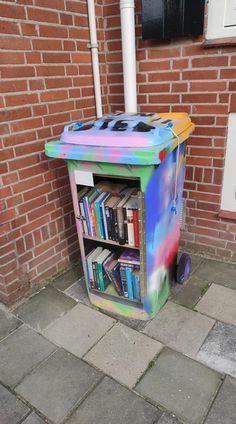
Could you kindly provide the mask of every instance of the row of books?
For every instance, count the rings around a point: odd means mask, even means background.
[[[137,250],[127,249],[120,255],[107,249],[101,247],[97,247],[90,252],[86,257],[89,286],[92,289],[96,289],[104,292],[109,284],[112,284],[119,296],[123,296],[132,300],[140,301],[140,262],[139,253]]]
[[[79,209],[83,227],[84,234],[102,239],[115,241],[122,245],[129,244],[130,246],[139,247],[139,234],[138,211],[138,199],[137,188],[128,188],[123,184],[117,184],[105,181],[97,184],[91,189],[85,188],[81,189],[78,193]]]

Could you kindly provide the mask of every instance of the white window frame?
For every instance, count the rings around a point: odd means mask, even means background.
[[[233,24],[234,20],[232,20],[231,25],[227,25],[228,18],[226,15],[226,4],[234,8],[234,2],[236,7],[236,0],[209,0],[208,9],[208,15],[206,33],[206,41],[209,42],[216,40],[222,40],[222,42],[226,41],[231,42],[236,42],[236,20],[235,25]],[[235,13],[236,16],[236,10]]]
[[[224,171],[222,192],[221,205],[221,210],[236,213],[236,168],[235,164],[236,156],[236,113],[229,113],[228,130],[226,151]]]

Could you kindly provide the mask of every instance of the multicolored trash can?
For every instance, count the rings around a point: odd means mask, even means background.
[[[84,272],[89,298],[92,304],[106,311],[135,319],[146,320],[153,318],[167,300],[170,290],[170,285],[176,274],[176,263],[180,233],[183,188],[185,173],[185,147],[187,139],[194,129],[194,125],[186,113],[134,114],[119,113],[105,116],[97,120],[83,124],[77,122],[65,127],[60,141],[46,143],[45,150],[47,156],[66,160],[69,174],[80,249]],[[177,277],[182,282],[189,273],[189,261],[183,260]]]

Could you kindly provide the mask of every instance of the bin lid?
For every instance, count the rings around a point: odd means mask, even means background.
[[[159,114],[147,113],[128,114],[120,113],[104,115],[102,118],[83,124],[78,122],[67,125],[64,129],[59,142],[53,142],[47,143],[45,148],[47,156],[88,161],[133,164],[158,164],[175,148],[178,142],[181,143],[187,139],[194,128],[194,127],[187,113],[163,113]]]

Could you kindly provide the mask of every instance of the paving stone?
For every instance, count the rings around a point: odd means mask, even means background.
[[[0,384],[0,423],[3,424],[14,424],[19,423],[19,421],[23,419],[28,414],[30,410],[27,405],[26,405],[4,387]]]
[[[82,357],[105,333],[114,325],[116,321],[105,315],[82,304],[79,304],[66,314],[66,315],[59,319],[43,333],[45,336],[57,344],[63,347],[70,352],[79,357]]]
[[[180,423],[175,416],[173,416],[167,413],[164,413],[156,424],[180,424]]]
[[[213,260],[205,259],[201,266],[197,268],[195,274],[198,278],[226,286],[233,289],[236,289],[236,265],[231,264],[217,261]]]
[[[62,291],[64,291],[69,287],[76,282],[82,277],[83,273],[82,263],[79,263],[78,265],[65,272],[58,277],[52,282],[52,286]]]
[[[16,387],[16,391],[44,415],[55,423],[61,423],[72,410],[75,406],[77,402],[83,398],[101,378],[102,374],[79,359],[62,349],[59,349],[36,369],[22,381],[20,385]]]
[[[231,324],[236,325],[236,291],[216,284],[212,284],[211,286],[196,306],[195,309],[201,312],[218,320]]]
[[[205,424],[236,424],[236,380],[229,377],[226,377],[225,381],[220,389],[207,418]]]
[[[127,327],[120,323],[118,323],[86,354],[85,359],[99,368],[107,374],[111,376],[120,382],[130,387],[133,387],[156,354],[162,349],[162,344],[144,335],[139,333],[132,329]]]
[[[22,323],[21,321],[17,319],[10,313],[6,311],[0,310],[0,340],[7,336],[13,331],[19,327]]]
[[[183,353],[189,356],[195,356],[215,322],[214,320],[198,313],[185,308],[169,301],[156,316],[153,320],[148,323],[144,331],[145,333],[166,345]]]
[[[40,362],[43,360],[55,350],[56,346],[37,333],[23,325],[13,333],[0,342],[0,380],[7,385],[13,387]]]
[[[106,376],[103,380],[85,400],[68,421],[68,424],[93,424],[91,423],[102,424],[153,424],[155,419],[158,419],[160,415],[160,411],[152,405],[116,382],[107,377]]]
[[[132,319],[127,317],[124,317],[120,315],[111,313],[106,311],[106,314],[110,316],[123,324],[137,331],[143,331],[149,321],[145,321],[136,319]]]
[[[136,387],[137,391],[154,402],[161,405],[178,416],[180,419],[189,424],[200,424],[207,412],[218,388],[221,381],[220,375],[214,371],[191,359],[181,354],[165,348],[158,357],[154,364],[147,372]]]
[[[181,289],[175,294],[172,296],[171,300],[174,302],[189,308],[193,308],[196,304],[201,298],[209,287],[210,283],[194,276],[193,276],[188,279],[188,280],[184,285],[180,285]]]
[[[40,417],[35,413],[33,412],[21,423],[24,424],[46,424],[46,422]]]
[[[69,298],[62,293],[58,291],[52,287],[48,287],[42,290],[37,294],[32,297],[27,301],[23,304],[14,310],[14,313],[19,316],[22,320],[38,331],[45,329],[51,323],[71,309],[76,303],[73,299]]]
[[[80,302],[86,305],[91,307],[91,304],[88,295],[85,281],[84,277],[82,277],[75,283],[68,288],[66,289],[64,293],[68,296],[72,298],[77,302]]]
[[[221,372],[232,375],[234,377],[236,377],[236,326],[233,326],[219,322],[215,324],[215,325],[209,334],[199,352],[197,355],[196,359],[204,363],[209,366],[218,370]]]

